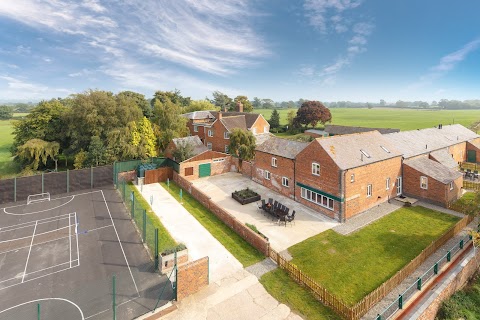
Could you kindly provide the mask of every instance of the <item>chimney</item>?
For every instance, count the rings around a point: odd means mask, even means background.
[[[222,118],[222,111],[219,111],[218,114],[218,120],[221,120]]]
[[[227,112],[227,106],[224,107],[224,112]]]
[[[239,100],[236,105],[237,107],[237,111],[239,112],[243,112],[243,105]]]

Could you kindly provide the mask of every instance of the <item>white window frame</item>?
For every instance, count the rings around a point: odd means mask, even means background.
[[[334,211],[334,199],[331,198],[320,194],[302,187],[301,190],[301,197],[306,200],[316,204],[329,210]]]
[[[312,169],[312,175],[319,176],[320,176],[320,164],[315,162],[313,162],[311,167]]]
[[[367,198],[372,196],[373,192],[373,186],[372,184],[368,184],[367,187]]]
[[[264,126],[264,133],[268,133],[269,131],[268,126]]]
[[[271,159],[271,166],[273,167],[277,167],[277,158],[273,157]]]
[[[420,188],[426,190],[428,190],[428,177],[424,176],[421,176],[420,179]]]
[[[398,196],[402,194],[402,177],[397,177],[396,184],[396,188],[397,196]]]
[[[450,191],[454,189],[454,182],[453,181],[449,183],[449,189]]]
[[[282,186],[287,187],[289,187],[289,179],[286,177],[282,177]]]
[[[265,170],[264,173],[264,178],[267,180],[271,180],[271,173],[267,170]]]
[[[227,153],[228,155],[229,151],[229,146],[227,145],[225,145],[225,153]]]
[[[213,137],[213,132],[210,128],[208,131],[208,137]]]
[[[256,128],[252,128],[251,130],[254,135],[258,133],[257,132]]]
[[[198,132],[198,127],[199,126],[195,125],[193,127],[194,132]]]
[[[387,178],[386,179],[386,190],[390,190],[390,177],[389,177]]]
[[[225,131],[224,134],[224,139],[229,139],[229,137],[230,133],[227,131]]]
[[[208,150],[212,150],[212,143],[210,142],[207,143],[207,148]]]
[[[355,175],[356,174],[352,173],[350,178],[350,182],[353,183],[355,180]]]

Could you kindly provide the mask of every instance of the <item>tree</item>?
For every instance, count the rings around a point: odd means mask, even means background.
[[[89,156],[87,152],[83,150],[81,150],[75,155],[74,162],[74,167],[75,169],[79,169],[83,168]]]
[[[158,99],[156,99],[154,103],[154,123],[158,124],[159,136],[158,144],[161,150],[165,149],[170,141],[174,138],[184,137],[188,135],[187,120],[185,117],[181,116],[182,110],[180,106],[167,99],[163,102]]]
[[[204,99],[206,100],[195,100],[191,101],[190,105],[186,107],[185,107],[184,111],[185,113],[197,111],[208,110],[217,110],[218,108],[208,100]]]
[[[7,120],[13,118],[13,108],[5,105],[1,105],[3,106],[0,106],[0,120]]]
[[[299,109],[297,110],[297,114],[293,122],[293,125],[297,124],[301,125],[301,124],[305,125],[305,129],[309,125],[315,127],[318,122],[324,124],[331,121],[332,117],[329,109],[324,106],[321,102],[317,101],[308,101],[303,103]]]
[[[153,109],[155,101],[159,100],[160,102],[165,103],[166,101],[170,101],[174,104],[178,105],[183,108],[189,106],[191,102],[191,98],[189,97],[183,97],[181,94],[180,90],[175,89],[174,91],[156,91],[154,95],[154,97],[151,101],[151,105]]]
[[[386,101],[384,99],[380,99],[380,103],[378,104],[382,107],[385,107],[386,105]]]
[[[49,142],[39,139],[31,139],[24,144],[18,147],[17,156],[22,160],[26,161],[31,169],[37,170],[41,160],[45,166],[49,157],[57,163],[57,156],[59,152],[60,147],[58,142]]]
[[[287,125],[290,130],[292,130],[294,126],[294,121],[296,116],[296,112],[294,110],[290,110],[287,114]]]
[[[131,91],[122,91],[116,95],[117,101],[117,102],[121,104],[124,100],[130,100],[141,109],[144,116],[148,118],[152,117],[152,107],[148,101],[143,94],[138,93]]]
[[[104,144],[101,139],[97,136],[93,136],[89,145],[88,154],[88,164],[96,166],[102,165],[106,163],[107,154],[106,153],[106,149]]]
[[[244,130],[236,128],[238,129],[233,129],[230,135],[229,153],[239,158],[239,166],[242,167],[242,161],[244,160],[248,161],[253,159],[255,155],[256,140],[251,131]]]
[[[157,147],[156,140],[157,140],[152,127],[152,123],[145,117],[140,122],[139,130],[140,140],[138,154],[139,158],[145,159],[157,156]]]
[[[176,147],[172,154],[176,162],[182,162],[194,156],[194,148],[192,144],[188,142],[180,142]]]
[[[247,96],[238,96],[234,99],[235,105],[238,105],[240,102],[243,106],[243,112],[251,112],[253,111],[253,107],[249,100]]]
[[[275,106],[275,102],[271,99],[263,99],[262,102],[263,100],[262,108],[269,109],[273,109]]]
[[[252,106],[254,109],[258,109],[262,108],[262,100],[257,97],[254,97],[252,103],[251,101]]]
[[[226,109],[231,109],[229,108],[234,107],[233,100],[227,95],[223,93],[218,91],[214,91],[213,94],[213,100],[210,101],[216,106],[219,107],[222,111]]]
[[[274,129],[279,127],[280,125],[280,116],[277,110],[278,109],[274,109],[269,120],[270,128]]]

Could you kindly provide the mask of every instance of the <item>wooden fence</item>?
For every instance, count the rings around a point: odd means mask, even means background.
[[[466,189],[470,190],[479,191],[480,189],[480,183],[475,182],[466,180],[463,180],[463,188]]]
[[[475,218],[472,216],[465,216],[454,226],[433,242],[408,264],[380,286],[365,297],[354,306],[349,306],[335,295],[329,292],[319,284],[277,253],[277,252],[270,248],[269,255],[271,259],[277,263],[279,267],[286,271],[292,279],[310,289],[317,299],[343,317],[347,319],[355,320],[359,319],[364,315],[377,303],[381,300],[419,267],[427,258],[453,237],[465,228]]]
[[[478,163],[474,163],[464,162],[462,163],[460,163],[460,168],[466,170],[466,169],[475,170],[479,170],[479,165],[476,164]]]

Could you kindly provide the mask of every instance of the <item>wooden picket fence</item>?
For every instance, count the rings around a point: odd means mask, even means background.
[[[464,229],[475,218],[472,216],[465,216],[454,226],[433,242],[408,264],[380,286],[365,297],[354,306],[348,306],[342,299],[331,293],[307,275],[302,272],[297,266],[289,262],[277,252],[270,248],[269,253],[270,258],[277,263],[280,268],[284,270],[298,283],[308,288],[314,295],[317,299],[330,308],[345,319],[354,320],[360,319],[364,315],[377,303],[381,300],[411,274],[432,254],[450,239]]]
[[[480,182],[476,182],[465,180],[463,180],[463,188],[469,190],[479,191],[480,189]]]

